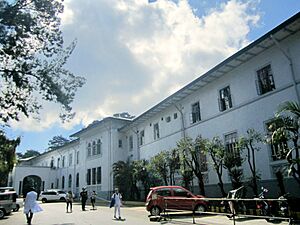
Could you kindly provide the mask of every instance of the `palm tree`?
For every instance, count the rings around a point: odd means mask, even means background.
[[[129,161],[125,162],[123,161],[119,161],[113,164],[113,165],[114,185],[119,188],[120,192],[123,193],[124,196],[126,196],[131,199],[134,198],[134,194],[133,189],[134,189],[133,185],[134,183],[133,178],[133,174],[132,167]]]
[[[292,146],[287,145],[289,144],[284,144],[282,148],[278,148],[280,152],[278,153],[285,157],[289,166],[289,172],[297,182],[300,186],[300,168],[299,145],[299,139],[300,117],[300,107],[299,103],[290,101],[284,103],[280,105],[277,113],[276,114],[276,118],[273,120],[268,128],[271,133],[271,143],[279,145],[283,143],[287,143],[287,141],[292,141]]]

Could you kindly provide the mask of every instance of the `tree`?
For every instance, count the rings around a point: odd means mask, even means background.
[[[277,145],[277,149],[276,156],[281,158],[284,156],[287,161],[289,169],[289,172],[300,186],[300,165],[299,144],[300,112],[300,107],[299,103],[293,102],[285,102],[279,106],[279,108],[275,118],[269,125],[268,130],[270,131],[271,135],[269,142],[274,145]],[[288,141],[291,141],[291,145],[288,144]]]
[[[150,169],[153,173],[158,175],[163,181],[165,185],[168,185],[168,170],[167,153],[165,151],[158,153],[158,154],[151,158],[150,163]]]
[[[209,154],[212,160],[212,165],[214,169],[217,174],[219,182],[218,184],[220,188],[222,196],[225,197],[226,195],[226,193],[224,189],[224,184],[222,178],[223,170],[224,164],[223,166],[224,161],[225,149],[224,145],[218,137],[214,137],[211,141],[207,141],[206,145],[205,152]]]
[[[197,177],[198,181],[199,188],[202,195],[205,195],[205,191],[203,177],[203,172],[207,171],[207,165],[206,161],[205,154],[204,155],[207,140],[202,138],[203,137],[199,136],[193,141],[191,138],[187,137],[180,140],[177,144],[178,150],[179,150],[181,159],[186,166],[191,170],[193,174]]]
[[[120,192],[124,194],[127,198],[132,199],[133,197],[132,189],[133,181],[133,173],[131,165],[129,161],[125,162],[123,161],[119,161],[113,164],[113,169],[114,185],[119,188]]]
[[[23,154],[19,155],[22,156],[20,157],[24,159],[27,158],[34,157],[35,156],[39,156],[40,154],[40,152],[33,150],[28,150],[22,155]]]
[[[231,180],[233,190],[234,189],[236,189],[242,186],[243,182],[242,183],[243,177],[243,173],[239,166],[240,165],[242,164],[243,160],[240,156],[240,155],[235,152],[226,152],[224,156],[224,168],[228,170],[228,173]]]
[[[150,187],[150,179],[148,170],[148,166],[149,162],[146,160],[137,160],[132,162],[133,170],[133,176],[136,181],[140,181],[142,183],[144,191],[144,199],[145,199]],[[138,191],[138,199],[140,199],[140,196]]]
[[[65,139],[62,135],[56,135],[58,136],[54,136],[50,141],[49,139],[48,145],[49,150],[56,149],[54,148],[60,147],[64,145],[70,141],[70,139],[69,141],[66,137]]]
[[[16,162],[16,158],[15,152],[16,148],[20,143],[20,138],[15,139],[15,140],[8,140],[4,132],[0,131],[0,175],[1,177],[0,182],[0,186],[5,186],[7,185],[8,177],[9,172],[13,169],[14,163]]]
[[[82,77],[76,76],[63,67],[75,47],[76,40],[68,48],[63,49],[63,37],[60,28],[60,19],[59,14],[63,13],[63,7],[62,0],[18,0],[12,1],[4,0],[0,0],[0,80],[1,84],[0,99],[0,121],[5,123],[11,120],[19,120],[20,115],[30,116],[38,113],[42,106],[41,99],[57,103],[61,105],[62,109],[60,116],[63,121],[70,119],[74,116],[70,105],[78,88],[82,86],[85,81]]]
[[[170,185],[175,185],[175,176],[176,170],[180,168],[180,159],[178,149],[174,148],[176,149],[171,149],[171,150],[167,152],[167,162],[169,170],[169,175]]]
[[[239,148],[242,150],[246,150],[246,156],[247,160],[252,176],[250,179],[250,185],[253,190],[254,195],[258,197],[258,185],[257,183],[260,178],[259,174],[256,168],[256,163],[255,156],[256,152],[260,150],[261,149],[255,145],[263,141],[261,134],[256,131],[253,129],[248,129],[247,132],[247,136],[243,137],[240,138],[239,143]]]

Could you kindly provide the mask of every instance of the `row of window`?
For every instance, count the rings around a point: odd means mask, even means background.
[[[257,71],[257,76],[256,83],[257,91],[258,95],[262,95],[275,89],[275,85],[272,72],[271,65],[268,65],[258,70]],[[233,107],[230,86],[227,86],[219,90],[219,98],[218,96],[219,109],[221,112]],[[192,124],[201,121],[200,102],[199,104],[199,100],[191,105],[191,114],[190,120]],[[154,140],[160,139],[160,134],[159,123],[153,123],[153,136]],[[145,144],[145,131],[143,130],[139,132],[139,145]],[[129,150],[133,150],[133,138],[131,135],[129,138]],[[166,118],[166,122],[170,122],[172,117],[168,116]],[[178,118],[177,117],[177,113],[174,113],[174,119]],[[119,142],[119,148],[120,146],[120,140]],[[152,126],[152,124],[149,125]],[[162,119],[163,121],[163,116]]]
[[[57,158],[56,168],[61,168],[59,167],[63,168],[66,167],[66,156],[64,156],[66,155],[62,156],[62,163],[61,161],[61,157]],[[71,153],[69,153],[68,160],[68,165],[69,167],[72,166],[73,162],[73,154]],[[52,157],[50,163],[50,168],[55,168],[55,164],[54,161],[55,161],[54,157]],[[76,164],[79,164],[79,160],[80,154],[78,150],[76,153]],[[47,162],[46,165],[44,166],[47,166]],[[42,165],[44,165],[43,163]]]
[[[101,178],[102,180],[101,171],[101,167],[99,167],[95,168],[87,169],[87,173],[86,178],[87,185],[90,185],[101,184]]]
[[[68,179],[68,184],[67,186],[69,189],[72,188],[72,176],[73,175],[69,174]],[[65,189],[65,176],[62,176],[61,185],[61,189]],[[76,176],[76,187],[79,187],[79,173],[77,173]],[[58,179],[57,177],[56,182],[55,188],[59,188],[59,177]],[[51,184],[51,188],[54,188],[54,184],[52,182]],[[44,188],[45,187],[41,188],[44,189]]]
[[[268,65],[258,70],[257,71],[257,78],[255,82],[256,82],[257,94],[260,95],[267,93],[271,91],[275,90],[275,85],[272,72],[271,65]],[[219,96],[218,101],[219,105],[219,109],[221,112],[231,108],[233,107],[231,94],[230,87],[231,86],[227,86],[219,90]],[[192,104],[191,109],[192,113],[191,114],[191,120],[190,118],[191,123],[195,123],[201,121],[200,105],[199,102],[197,102]]]
[[[101,155],[102,151],[101,153],[101,148],[102,144],[101,139],[99,139],[88,143],[87,146],[87,156],[90,157],[96,155]]]

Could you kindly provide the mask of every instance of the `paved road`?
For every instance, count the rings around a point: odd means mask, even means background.
[[[146,225],[150,224],[154,225],[167,224],[181,224],[185,225],[194,224],[191,215],[183,215],[174,217],[165,221],[155,222],[149,222],[148,213],[146,212],[144,207],[121,207],[121,215],[126,218],[124,221],[117,221],[112,219],[113,215],[113,210],[103,206],[97,206],[97,210],[89,210],[92,208],[87,206],[87,211],[81,211],[81,206],[76,202],[73,207],[73,213],[66,213],[65,208],[65,203],[45,203],[41,205],[44,210],[43,212],[35,214],[33,220],[33,225],[118,225],[122,224],[135,225]],[[196,218],[195,221],[197,225],[233,225],[233,221],[223,216],[203,216],[200,218]],[[0,225],[26,225],[25,218],[22,209],[18,212],[13,213],[4,219],[0,220]],[[246,219],[238,219],[235,225],[271,225],[264,220],[252,219],[254,220]],[[287,222],[281,222],[280,225],[287,225]]]

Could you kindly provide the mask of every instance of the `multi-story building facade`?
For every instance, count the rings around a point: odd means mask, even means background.
[[[91,190],[95,190],[104,197],[108,197],[114,186],[112,176],[112,164],[120,160],[128,160],[149,159],[160,152],[174,148],[180,139],[187,136],[195,138],[199,135],[205,138],[210,138],[217,136],[224,140],[226,146],[229,151],[240,136],[245,135],[247,129],[252,128],[262,133],[267,133],[267,124],[273,117],[280,104],[286,101],[294,101],[299,102],[300,62],[300,13],[298,13],[251,44],[239,51],[175,93],[134,119],[109,117],[96,122],[72,135],[75,140],[62,147],[45,153],[15,167],[10,180],[13,186],[21,193],[24,187],[24,182],[28,175],[38,175],[41,189],[57,188],[68,189],[78,193],[81,187],[86,186]],[[284,169],[287,161],[275,157],[277,149],[269,145],[260,144],[261,149],[257,154],[257,165],[264,185],[277,186],[275,174],[279,169]],[[208,167],[204,174],[208,197],[212,196],[216,189],[218,181],[215,173],[212,168],[209,157],[207,155]],[[245,162],[241,167],[245,176],[250,176],[250,172]],[[228,187],[230,182],[228,174],[224,173],[224,180]],[[289,185],[289,191],[295,193],[297,186]],[[293,182],[293,179],[286,178],[284,182]],[[273,188],[275,194],[277,189]]]

